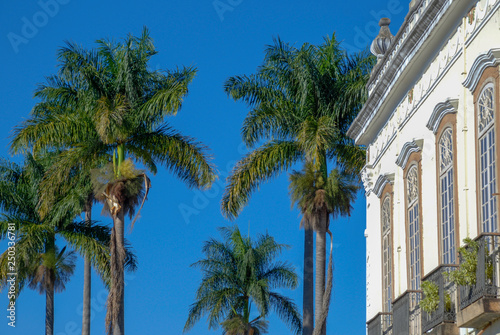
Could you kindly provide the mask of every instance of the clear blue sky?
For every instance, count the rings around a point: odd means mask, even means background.
[[[201,277],[200,273],[189,265],[202,257],[201,246],[210,237],[218,237],[217,227],[230,224],[220,214],[219,203],[229,167],[246,152],[239,135],[241,123],[248,110],[246,106],[228,99],[222,90],[223,80],[233,75],[254,73],[263,58],[263,51],[275,35],[298,46],[305,42],[320,44],[325,35],[335,33],[349,51],[364,49],[378,32],[378,18],[389,15],[393,21],[390,28],[395,35],[408,10],[408,1],[400,0],[316,1],[210,0],[156,1],[41,0],[37,1],[2,1],[0,5],[0,96],[2,121],[0,125],[0,156],[19,161],[19,157],[11,157],[8,151],[10,130],[28,115],[35,102],[31,96],[37,84],[56,71],[55,51],[68,39],[90,48],[96,39],[107,37],[119,39],[130,33],[138,35],[144,25],[149,28],[159,54],[152,59],[151,67],[164,69],[184,65],[195,65],[198,72],[180,113],[168,121],[184,134],[195,137],[210,147],[221,176],[213,188],[203,193],[188,189],[163,168],[152,179],[152,188],[140,220],[128,237],[136,251],[139,261],[139,271],[126,277],[126,330],[128,334],[181,334],[188,312]],[[327,334],[365,334],[365,196],[360,192],[352,218],[334,221],[331,228],[334,234],[335,280]],[[295,265],[298,273],[302,277],[303,231],[299,230],[299,213],[290,209],[286,173],[280,177],[262,186],[254,195],[236,222],[244,232],[250,231],[251,236],[267,231],[281,243],[289,244],[293,247],[282,257]],[[0,295],[0,334],[35,335],[44,332],[45,297],[26,289],[17,302],[17,328],[7,327],[7,298],[5,292]],[[55,295],[55,335],[75,335],[80,333],[83,278],[82,262],[80,262],[65,292]],[[93,304],[92,334],[104,334],[105,301],[107,293],[94,273],[92,290]],[[270,316],[270,334],[289,334],[287,329],[276,317]],[[188,334],[220,334],[221,330],[209,332],[205,320],[201,320]],[[301,309],[302,287],[294,291],[281,291],[294,299]],[[111,219],[99,217],[99,207],[94,214],[95,218],[109,224]],[[181,209],[192,208],[191,216],[182,215]]]

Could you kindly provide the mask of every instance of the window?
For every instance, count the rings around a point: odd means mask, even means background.
[[[477,103],[477,122],[479,165],[479,190],[480,220],[482,232],[498,232],[497,205],[497,198],[492,194],[496,193],[496,151],[495,134],[495,110],[494,106],[495,102],[493,84],[487,84],[480,93]]]
[[[453,141],[453,131],[451,127],[447,127],[442,133],[438,143],[439,165],[439,182],[440,208],[441,240],[442,260],[443,264],[454,264],[456,261],[455,215],[454,200],[455,195],[454,190],[454,172]]]
[[[392,215],[391,210],[392,204],[390,195],[386,195],[383,199],[382,206],[382,263],[383,285],[383,312],[392,312],[392,246],[391,237]]]
[[[421,236],[420,229],[419,197],[419,176],[417,164],[413,164],[408,171],[406,180],[407,184],[407,208],[408,230],[409,254],[410,289],[419,291],[420,287],[421,274],[420,243]]]

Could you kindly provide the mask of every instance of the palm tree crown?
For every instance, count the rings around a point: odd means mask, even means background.
[[[204,244],[203,251],[207,258],[193,264],[193,266],[200,268],[203,274],[203,279],[196,295],[196,302],[191,306],[188,319],[185,326],[185,331],[189,330],[202,316],[208,315],[209,329],[215,329],[222,325],[226,334],[249,334],[251,328],[255,335],[268,329],[264,319],[273,309],[295,334],[301,330],[301,318],[296,306],[290,299],[274,291],[277,288],[296,288],[298,281],[293,269],[289,264],[280,262],[273,262],[275,257],[279,255],[286,246],[275,242],[274,238],[266,234],[261,236],[254,242],[248,237],[243,237],[238,228],[220,228],[226,242],[219,242],[213,238]],[[250,318],[252,304],[256,307],[255,318]]]
[[[225,92],[234,99],[246,102],[251,108],[242,126],[242,137],[247,146],[254,147],[263,141],[262,145],[256,148],[237,163],[230,176],[222,202],[222,211],[227,217],[234,219],[246,204],[252,192],[263,182],[286,170],[300,160],[314,163],[317,170],[323,172],[323,179],[327,178],[326,160],[334,160],[335,164],[356,173],[364,164],[364,150],[354,145],[353,141],[346,136],[345,132],[361,106],[366,93],[364,86],[374,59],[363,54],[348,56],[334,37],[327,37],[323,45],[317,46],[305,44],[299,49],[291,46],[278,39],[273,46],[268,47],[263,64],[255,75],[230,77],[225,84]]]

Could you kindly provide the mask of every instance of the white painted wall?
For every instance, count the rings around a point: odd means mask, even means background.
[[[380,200],[370,189],[380,175],[394,173],[393,253],[394,267],[394,289],[396,298],[407,290],[405,212],[405,199],[403,179],[403,171],[395,162],[404,144],[411,141],[423,139],[422,158],[422,194],[423,254],[424,276],[439,265],[438,235],[437,180],[435,136],[426,125],[436,105],[450,98],[459,99],[456,130],[457,144],[457,163],[458,195],[459,235],[461,240],[467,236],[473,237],[477,236],[476,199],[476,183],[474,110],[472,93],[462,84],[477,57],[491,49],[500,48],[500,0],[480,0],[477,5],[472,24],[465,18],[448,41],[433,41],[426,47],[439,47],[441,51],[428,67],[422,69],[421,78],[415,78],[412,103],[405,95],[384,127],[379,131],[379,135],[370,145],[370,155],[367,167],[368,176],[365,185],[368,191],[367,200],[367,226],[366,230],[367,262],[367,321],[382,311],[382,290]],[[484,334],[500,334],[500,322],[496,322]],[[404,118],[408,118],[405,125],[397,132],[397,126]],[[386,143],[390,144],[384,149]]]

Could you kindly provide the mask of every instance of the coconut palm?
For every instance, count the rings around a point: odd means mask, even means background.
[[[14,151],[31,148],[35,151],[46,147],[61,147],[65,149],[48,174],[46,185],[63,183],[75,168],[89,172],[97,167],[108,169],[108,164],[112,165],[114,175],[104,193],[94,195],[105,202],[113,221],[111,252],[112,273],[107,317],[108,333],[123,334],[124,330],[123,281],[124,245],[124,214],[133,215],[138,194],[144,193],[143,204],[150,185],[149,179],[143,172],[132,176],[132,185],[139,177],[145,187],[135,193],[125,188],[127,177],[121,176],[124,169],[120,166],[126,161],[127,156],[143,166],[154,175],[157,171],[157,164],[162,164],[190,187],[208,188],[215,179],[215,171],[205,146],[171,128],[164,120],[166,116],[175,115],[179,110],[188,88],[196,73],[196,69],[190,67],[167,71],[151,71],[147,64],[156,51],[148,31],[145,29],[140,37],[129,36],[120,43],[104,40],[97,41],[98,50],[85,50],[74,44],[69,44],[59,51],[60,69],[59,77],[52,77],[37,93],[43,101],[33,110],[32,117],[16,128],[12,145]],[[126,171],[138,171],[133,165],[126,163]]]
[[[0,161],[0,208],[2,212],[0,219],[0,238],[8,238],[9,227],[14,226],[17,240],[15,241],[16,251],[16,298],[26,285],[46,294],[46,334],[53,335],[54,313],[54,292],[64,291],[64,286],[73,272],[74,266],[74,251],[69,251],[65,246],[60,252],[56,243],[56,238],[61,237],[71,247],[89,260],[106,282],[109,282],[109,243],[110,235],[109,228],[93,223],[89,225],[85,222],[73,222],[75,214],[70,205],[57,204],[43,219],[38,211],[40,184],[47,166],[51,161],[51,155],[45,155],[38,159],[28,154],[23,166],[4,160]],[[0,257],[0,288],[7,286],[9,254],[6,250]],[[129,263],[132,267],[136,264],[134,256],[129,256]],[[65,199],[61,194],[60,199]]]
[[[301,319],[296,305],[288,298],[274,291],[278,287],[294,289],[297,285],[297,277],[290,265],[285,262],[274,262],[274,258],[280,254],[288,246],[274,242],[274,238],[267,234],[259,236],[255,242],[248,237],[243,237],[238,228],[219,228],[226,241],[222,242],[212,239],[206,242],[202,250],[206,258],[191,265],[201,269],[203,278],[196,294],[196,301],[191,306],[184,331],[188,331],[204,315],[208,315],[209,329],[217,329],[221,324],[225,334],[238,334],[245,335],[266,333],[267,327],[266,317],[273,309],[289,327],[294,334],[298,334],[301,329]],[[256,317],[251,319],[251,309],[252,305],[256,307]]]
[[[238,162],[228,178],[228,183],[222,201],[222,213],[233,220],[247,203],[253,191],[262,183],[288,169],[294,164],[301,161],[305,164],[313,163],[315,171],[321,171],[323,180],[328,180],[328,160],[351,173],[356,174],[364,164],[364,150],[354,145],[345,133],[361,106],[366,93],[364,88],[374,59],[361,54],[348,56],[333,36],[319,46],[305,44],[299,49],[275,39],[274,45],[267,48],[263,64],[255,75],[230,77],[225,84],[225,90],[233,99],[245,101],[251,109],[243,124],[242,131],[243,142],[254,150]],[[304,286],[303,306],[304,324],[303,334],[308,335],[313,333],[314,321],[313,242],[311,224],[305,225]],[[320,316],[323,303],[325,280],[325,256],[316,259],[316,313]],[[317,253],[325,253],[326,247],[325,230],[317,230]],[[322,226],[326,227],[325,217]],[[254,147],[263,142],[262,146]]]
[[[338,169],[332,169],[326,181],[322,177],[322,173],[314,169],[314,165],[311,162],[304,167],[303,171],[294,171],[290,176],[290,193],[292,201],[297,205],[302,215],[302,224],[306,225],[310,225],[310,228],[322,234],[328,233],[332,239],[332,234],[329,228],[330,216],[334,219],[340,216],[350,216],[352,209],[352,204],[356,198],[356,194],[359,189],[359,184],[354,180],[354,176]],[[324,294],[320,311],[313,334],[318,335],[324,331],[324,327],[328,313],[333,279],[332,240],[331,241],[329,262],[326,288]],[[320,262],[324,262],[325,252],[322,250],[317,250],[316,257],[320,259]]]

